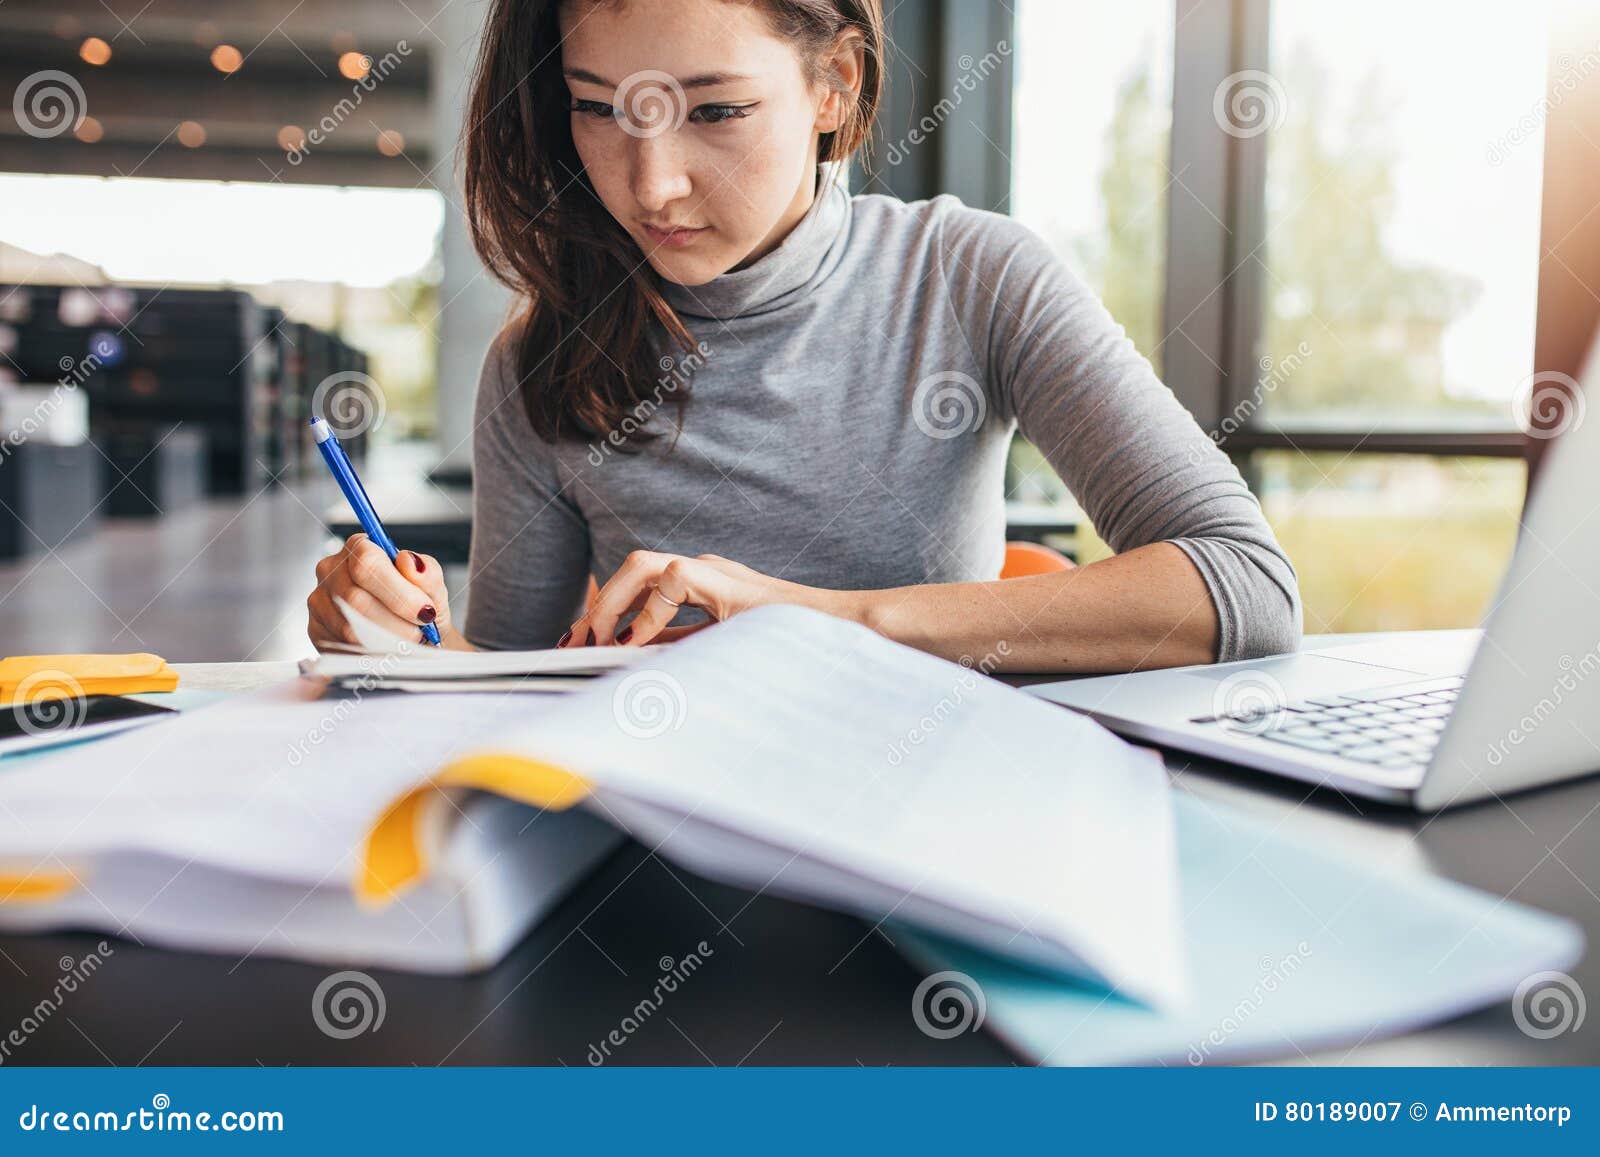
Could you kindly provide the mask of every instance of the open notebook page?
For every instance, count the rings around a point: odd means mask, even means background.
[[[560,676],[586,677],[634,664],[641,655],[640,649],[616,646],[520,651],[453,651],[399,638],[353,609],[342,599],[335,600],[360,644],[358,648],[325,653],[299,664],[303,674],[340,679],[365,678],[374,686],[397,686],[401,680],[445,680],[529,676],[544,678]]]

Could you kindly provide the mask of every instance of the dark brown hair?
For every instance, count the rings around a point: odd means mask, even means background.
[[[669,347],[691,352],[696,344],[661,292],[660,279],[629,234],[607,212],[584,172],[570,133],[570,98],[562,72],[558,10],[561,2],[597,3],[606,0],[494,0],[478,55],[463,140],[466,208],[475,248],[493,275],[528,301],[518,328],[517,369],[522,399],[534,431],[547,442],[608,437],[627,449],[654,437],[637,418],[659,397],[659,359]],[[818,163],[843,161],[865,145],[880,101],[885,34],[881,0],[751,0],[767,14],[776,33],[797,47],[808,81],[839,85],[825,70],[823,56],[841,34],[855,28],[864,41],[863,88],[842,129],[819,138]],[[678,388],[673,398],[681,416],[688,389]]]

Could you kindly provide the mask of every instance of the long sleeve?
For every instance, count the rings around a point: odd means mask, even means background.
[[[559,468],[554,453],[533,433],[518,393],[514,349],[503,332],[485,357],[476,397],[473,442],[473,526],[465,637],[476,646],[487,649],[528,649],[552,646],[580,614],[590,572],[590,535],[585,519],[558,480]]]
[[[1118,553],[1155,542],[1172,542],[1195,563],[1213,599],[1220,626],[1217,660],[1227,661],[1294,650],[1299,645],[1302,619],[1296,573],[1236,467],[1194,421],[1090,290],[1031,230],[1007,217],[953,205],[942,217],[940,261],[959,322],[976,359],[986,367],[991,404],[1002,417],[1014,417],[1022,434],[1041,451],[1087,513],[1101,537]]]

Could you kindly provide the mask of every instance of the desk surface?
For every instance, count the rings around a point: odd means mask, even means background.
[[[986,1032],[935,1041],[918,1030],[911,1016],[912,994],[923,975],[859,920],[702,881],[630,843],[581,886],[498,967],[472,978],[441,978],[375,971],[387,1001],[382,1029],[344,1041],[323,1036],[311,1018],[312,993],[332,969],[263,958],[213,957],[126,945],[11,1054],[8,1064],[585,1064],[590,1048],[619,1026],[656,982],[662,945],[711,945],[704,967],[612,1054],[610,1064],[1008,1064],[1018,1060]],[[1600,935],[1600,777],[1431,817],[1349,801],[1171,754],[1167,761],[1177,789],[1234,805],[1305,841],[1338,844],[1400,869],[1419,867],[1579,921],[1593,944]],[[1600,1032],[1576,1031],[1540,1042],[1519,1032],[1507,1003],[1406,1036],[1287,1060],[1333,1064],[1600,1064]],[[0,1031],[22,1022],[59,976],[59,957],[81,959],[98,935],[0,936]],[[179,665],[187,686],[238,689],[290,676],[292,663]],[[1591,950],[1574,973],[1585,993],[1600,996],[1600,964]]]

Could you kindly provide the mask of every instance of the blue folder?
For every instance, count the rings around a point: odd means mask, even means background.
[[[891,938],[931,973],[917,993],[925,1006],[912,1011],[939,1034],[975,1026],[976,1018],[1035,1063],[1055,1065],[1196,1064],[1287,1057],[1398,1033],[1512,997],[1520,985],[1544,971],[1570,969],[1583,953],[1583,934],[1572,922],[1415,870],[1396,871],[1354,857],[1300,844],[1231,809],[1177,792],[1174,799],[1183,919],[1193,997],[1182,1011],[1160,1013],[1099,987],[1063,981],[900,926]]]

